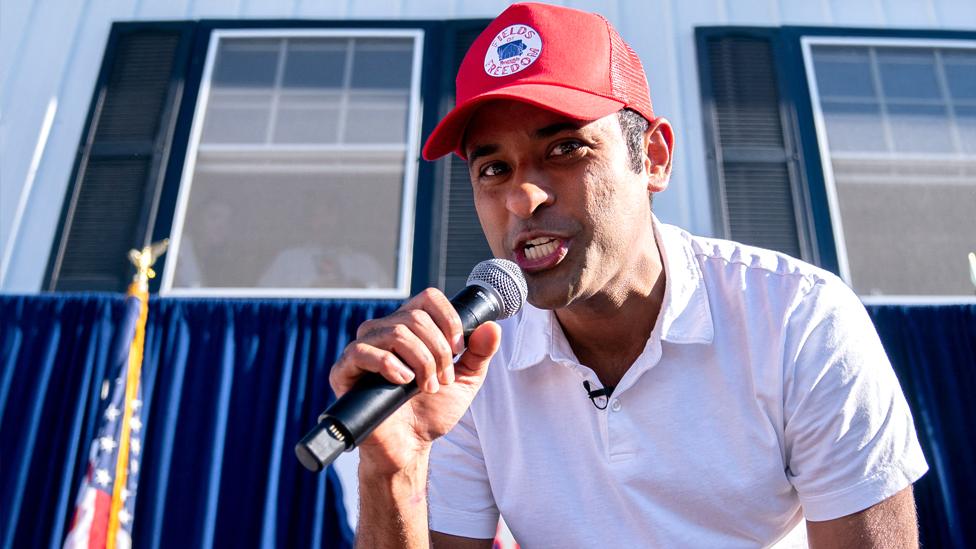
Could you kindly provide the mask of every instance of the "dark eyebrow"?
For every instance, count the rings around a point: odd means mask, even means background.
[[[585,125],[584,123],[569,121],[562,121],[541,128],[535,131],[535,137],[541,139],[551,137],[567,130],[578,130]],[[498,145],[490,144],[486,144],[475,148],[468,156],[468,164],[470,165],[476,160],[481,157],[496,153],[499,149]]]
[[[562,122],[558,122],[536,130],[535,135],[539,138],[544,138],[551,137],[565,130],[578,130],[586,124],[570,121],[564,121]]]
[[[498,151],[498,145],[490,144],[476,147],[468,156],[468,164],[471,165],[476,160],[481,157],[486,156],[493,154]]]

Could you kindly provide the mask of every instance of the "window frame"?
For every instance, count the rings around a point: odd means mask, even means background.
[[[420,172],[418,164],[422,116],[423,85],[425,78],[425,40],[428,28],[421,24],[407,27],[328,25],[301,27],[283,27],[267,24],[261,27],[232,28],[217,26],[210,31],[207,41],[205,58],[202,65],[202,76],[193,101],[192,115],[180,177],[176,183],[178,190],[171,224],[167,232],[170,236],[170,249],[167,255],[174,260],[165,262],[159,289],[160,296],[189,297],[258,297],[345,298],[365,298],[378,299],[403,298],[409,295],[414,267],[415,247],[415,224]],[[230,288],[173,288],[173,281],[187,205],[190,196],[203,127],[203,119],[209,102],[213,72],[220,40],[224,38],[319,38],[324,37],[373,38],[412,38],[414,42],[407,120],[407,140],[404,155],[404,173],[401,200],[396,282],[393,288],[264,288],[252,287]]]
[[[812,153],[817,158],[822,175],[822,183],[828,216],[830,235],[836,255],[837,273],[847,284],[851,285],[850,265],[840,212],[840,206],[829,147],[826,124],[817,83],[812,51],[813,46],[895,47],[940,49],[951,48],[976,50],[976,33],[969,37],[941,37],[927,36],[925,32],[891,34],[869,31],[838,33],[838,29],[829,29],[833,32],[811,32],[815,29],[796,29],[807,94],[803,97],[808,101],[812,116],[809,122],[815,135],[814,143],[805,147],[808,155]],[[976,303],[976,296],[958,295],[933,296],[908,294],[858,295],[864,304],[876,305],[897,304],[929,304]]]

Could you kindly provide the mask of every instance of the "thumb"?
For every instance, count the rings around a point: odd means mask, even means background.
[[[501,328],[496,322],[489,321],[475,329],[468,338],[468,346],[455,365],[455,371],[458,376],[465,377],[471,376],[481,378],[487,373],[487,368],[490,360],[497,351],[501,341]]]

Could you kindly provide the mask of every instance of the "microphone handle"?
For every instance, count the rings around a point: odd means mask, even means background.
[[[346,394],[335,402],[320,416],[319,421],[331,421],[344,435],[347,449],[352,449],[368,437],[375,428],[406,402],[420,391],[415,379],[402,385],[392,383],[378,374],[368,373],[362,376]]]

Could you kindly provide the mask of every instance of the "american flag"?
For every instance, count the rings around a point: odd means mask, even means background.
[[[110,381],[108,394],[102,392],[107,404],[100,418],[100,426],[91,446],[89,464],[78,493],[72,525],[64,544],[65,548],[87,548],[126,549],[130,548],[136,489],[138,480],[143,437],[142,392],[140,379],[148,294],[133,283],[129,290],[122,328],[122,346],[114,370],[119,372],[118,377]]]

